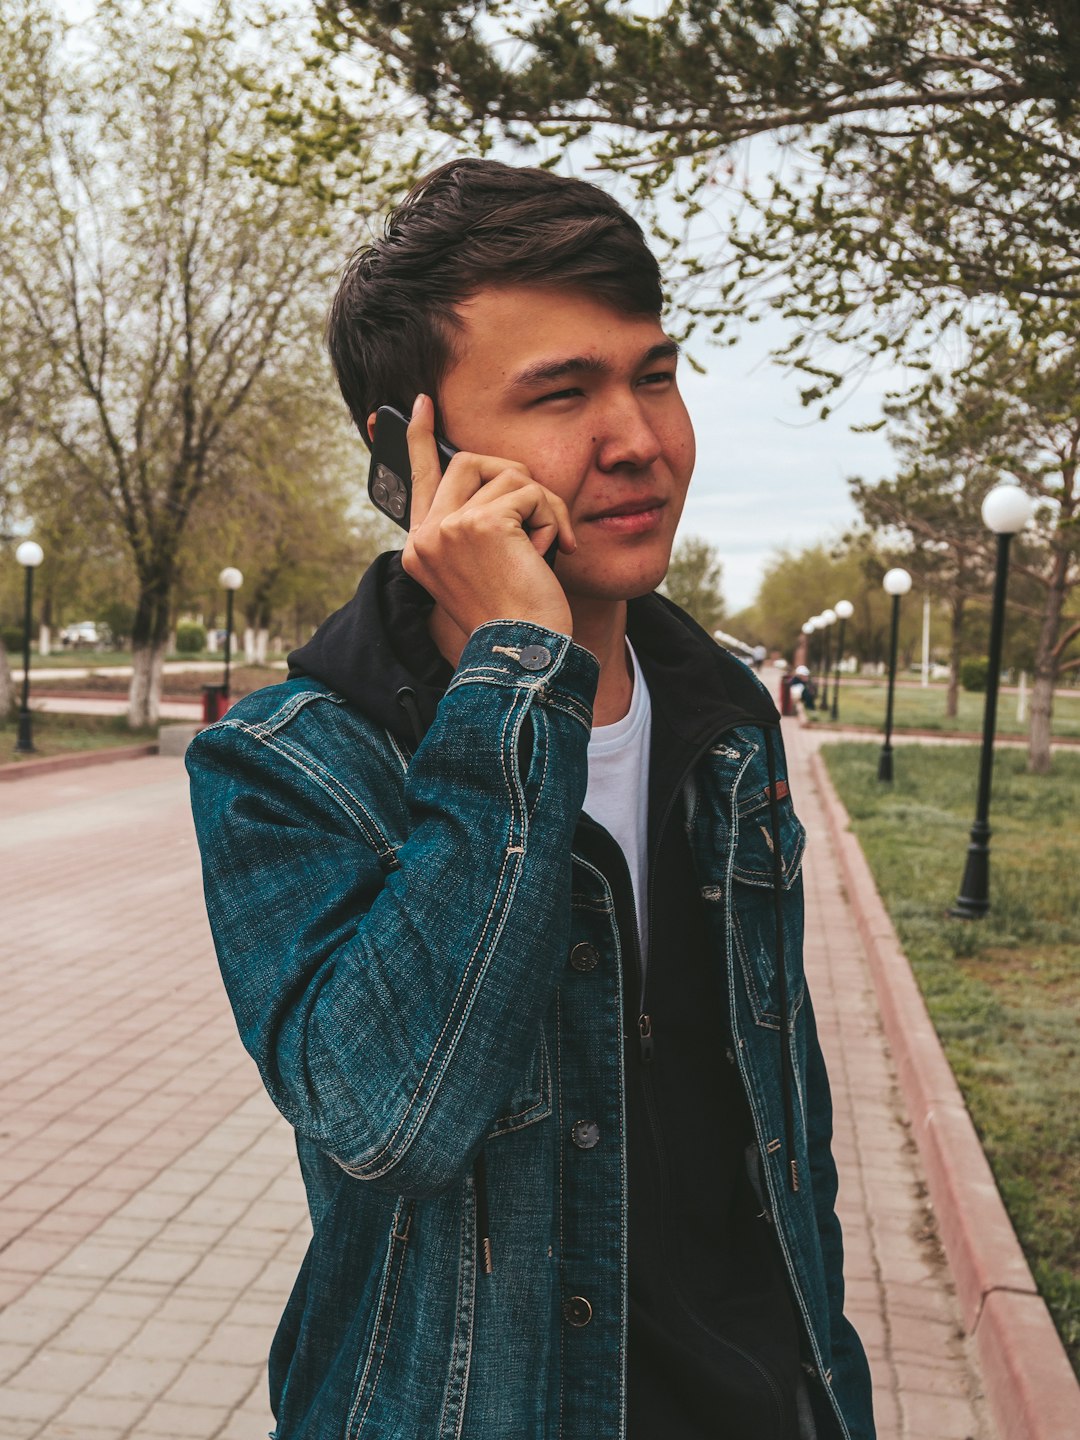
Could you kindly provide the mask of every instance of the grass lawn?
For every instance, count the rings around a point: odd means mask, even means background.
[[[985,695],[960,690],[957,718],[945,717],[946,689],[944,685],[926,687],[897,684],[894,703],[894,730],[908,728],[982,734]],[[887,699],[886,684],[867,684],[850,680],[841,682],[838,724],[873,726],[883,730]],[[1080,737],[1080,688],[1056,694],[1052,721],[1054,736]],[[1004,734],[1025,734],[1028,721],[1017,722],[1017,693],[1005,692],[998,696],[997,731]],[[831,723],[821,710],[807,712],[808,718],[817,726]],[[829,697],[831,707],[832,684],[830,680]],[[1030,689],[1027,708],[1030,715]]]
[[[157,729],[131,731],[123,717],[72,715],[33,711],[33,739],[36,754],[28,756],[15,755],[15,746],[18,732],[16,719],[0,720],[0,763],[47,757],[74,751],[86,751],[121,746],[130,746],[157,741]]]
[[[918,980],[1035,1277],[1080,1374],[1080,835],[1080,754],[1057,754],[1051,777],[1027,776],[1022,752],[1000,751],[996,758],[992,809],[991,913],[979,922],[949,921],[944,913],[959,889],[975,802],[978,748],[906,747],[896,753],[893,787],[878,784],[876,745],[836,742],[822,751]]]

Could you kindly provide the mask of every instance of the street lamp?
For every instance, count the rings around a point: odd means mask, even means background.
[[[979,918],[989,910],[989,844],[991,832],[988,821],[993,763],[993,752],[1007,584],[1009,546],[1012,536],[1022,530],[1031,518],[1035,502],[1016,484],[1001,484],[988,493],[982,504],[982,520],[998,537],[994,592],[993,596],[989,658],[976,816],[970,832],[970,842],[960,892],[949,914],[956,918]]]
[[[223,696],[227,702],[229,695],[231,646],[234,614],[234,593],[243,585],[243,576],[241,571],[235,567],[230,566],[224,568],[219,575],[219,583],[226,590],[227,600],[226,632],[224,658],[224,673]]]
[[[879,759],[878,779],[882,782],[891,782],[893,778],[893,768],[891,736],[892,732],[900,599],[910,591],[912,583],[910,574],[902,568],[892,568],[883,577],[883,588],[892,598],[892,608],[888,691],[884,742]]]
[[[828,703],[829,675],[830,665],[830,629],[837,619],[837,613],[829,607],[821,613],[820,620],[824,629],[823,644],[824,650],[822,672],[822,688],[821,707],[823,712],[827,711]]]
[[[836,602],[835,613],[840,622],[840,626],[835,664],[835,670],[831,711],[831,719],[835,722],[838,718],[840,681],[841,677],[841,663],[843,656],[845,622],[854,615],[854,605],[846,599]]]
[[[32,719],[28,704],[30,676],[30,642],[32,618],[33,571],[44,561],[42,547],[33,541],[23,541],[16,550],[16,561],[25,568],[25,598],[23,652],[23,681],[21,705],[19,715],[15,753],[35,753],[32,735]]]

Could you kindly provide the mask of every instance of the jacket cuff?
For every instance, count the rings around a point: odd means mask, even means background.
[[[598,659],[569,636],[526,621],[493,620],[475,629],[462,653],[447,692],[466,684],[481,684],[533,692],[541,703],[561,708],[580,719],[587,729],[591,729],[592,711],[600,669]]]

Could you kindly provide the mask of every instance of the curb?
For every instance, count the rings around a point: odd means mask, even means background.
[[[62,771],[145,757],[158,754],[159,748],[156,742],[139,745],[65,754],[34,760],[26,760],[0,764],[0,783],[20,780]]]
[[[1003,1440],[1059,1440],[1076,1433],[1080,1417],[1080,1387],[1048,1310],[1038,1291],[909,963],[881,899],[868,864],[819,753],[809,758],[840,864],[843,881],[867,953],[885,1031],[924,1168],[941,1238],[956,1287],[965,1332],[974,1340],[992,1413]]]

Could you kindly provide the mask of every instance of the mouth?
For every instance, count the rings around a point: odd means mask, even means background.
[[[609,531],[633,534],[645,532],[658,525],[667,502],[662,498],[650,496],[637,498],[608,508],[588,517],[588,523],[598,525]]]

